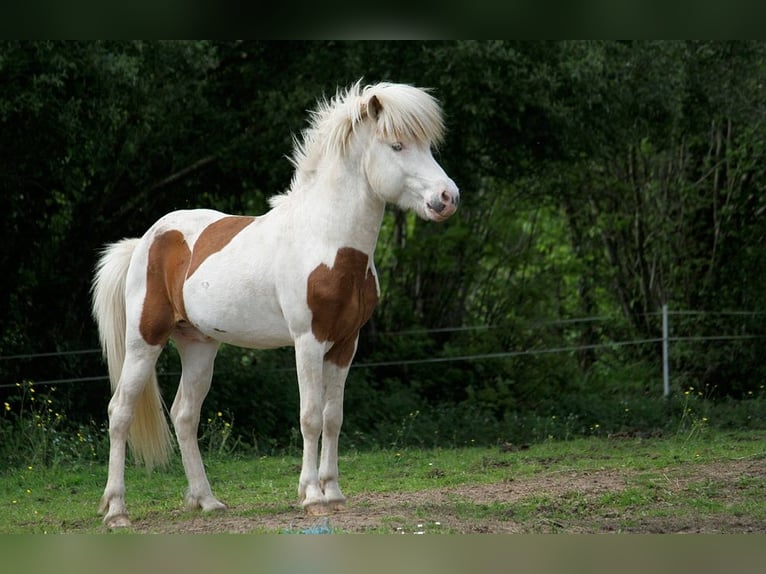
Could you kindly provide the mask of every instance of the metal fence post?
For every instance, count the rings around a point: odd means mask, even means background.
[[[662,304],[662,349],[663,371],[663,391],[664,397],[669,397],[670,392],[669,369],[669,335],[668,312],[668,308],[667,304]]]

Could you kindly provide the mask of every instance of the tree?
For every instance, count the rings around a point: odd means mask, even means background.
[[[660,305],[702,311],[763,308],[766,251],[764,227],[764,44],[760,42],[486,42],[464,41],[412,42],[6,42],[0,43],[0,184],[5,206],[0,212],[0,293],[0,355],[95,348],[97,339],[89,310],[89,287],[98,249],[106,242],[141,234],[163,214],[178,208],[205,207],[256,215],[266,210],[268,197],[288,187],[292,169],[287,157],[316,100],[354,82],[398,81],[431,87],[445,110],[448,134],[436,157],[463,191],[458,215],[439,226],[392,209],[386,215],[377,254],[383,297],[360,342],[358,361],[433,358],[608,341],[620,337],[655,338]],[[408,396],[401,405],[456,403],[481,399],[498,417],[514,409],[536,407],[536,396],[559,394],[610,353],[591,348],[576,356],[453,363],[446,369],[412,365],[383,367],[358,374],[364,389]],[[757,343],[741,343],[724,351],[711,346],[694,346],[673,368],[733,392],[761,372]],[[222,355],[211,401],[230,401],[249,374],[242,365],[274,366],[261,388],[283,406],[288,400],[277,372],[291,362],[289,351],[266,361],[256,352],[227,349]],[[3,381],[90,376],[104,371],[95,354],[70,356],[57,363],[22,361],[0,363]],[[108,387],[94,385],[83,394],[82,412],[102,415]],[[618,360],[657,361],[655,348],[623,348]],[[609,315],[617,327],[598,327],[593,322],[562,325],[556,320]],[[287,422],[271,420],[249,423],[265,434]],[[238,419],[244,424],[252,403],[244,402]],[[760,333],[754,323],[742,327],[746,333]],[[174,372],[172,355],[160,367]]]

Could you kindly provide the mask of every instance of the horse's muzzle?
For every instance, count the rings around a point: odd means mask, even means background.
[[[460,200],[460,195],[457,187],[453,185],[451,188],[447,188],[433,195],[426,204],[431,219],[437,221],[442,221],[448,218],[455,213]]]

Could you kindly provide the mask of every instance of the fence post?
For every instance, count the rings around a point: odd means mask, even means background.
[[[665,398],[669,397],[670,391],[669,368],[669,335],[668,312],[668,308],[667,304],[662,304],[662,349],[663,371],[663,392]]]

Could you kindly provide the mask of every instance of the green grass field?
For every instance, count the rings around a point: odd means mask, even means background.
[[[691,437],[651,438],[594,438],[526,445],[506,445],[490,448],[342,452],[340,462],[342,485],[349,500],[347,511],[323,518],[305,517],[296,501],[299,456],[232,457],[216,456],[206,461],[213,490],[229,507],[228,512],[206,515],[182,509],[185,480],[178,459],[168,469],[151,473],[130,466],[126,475],[128,505],[134,525],[130,532],[184,533],[265,532],[470,533],[545,532],[766,532],[766,432],[720,433],[709,431]],[[107,476],[105,464],[81,464],[51,468],[25,467],[0,474],[0,533],[104,533],[96,508]]]

